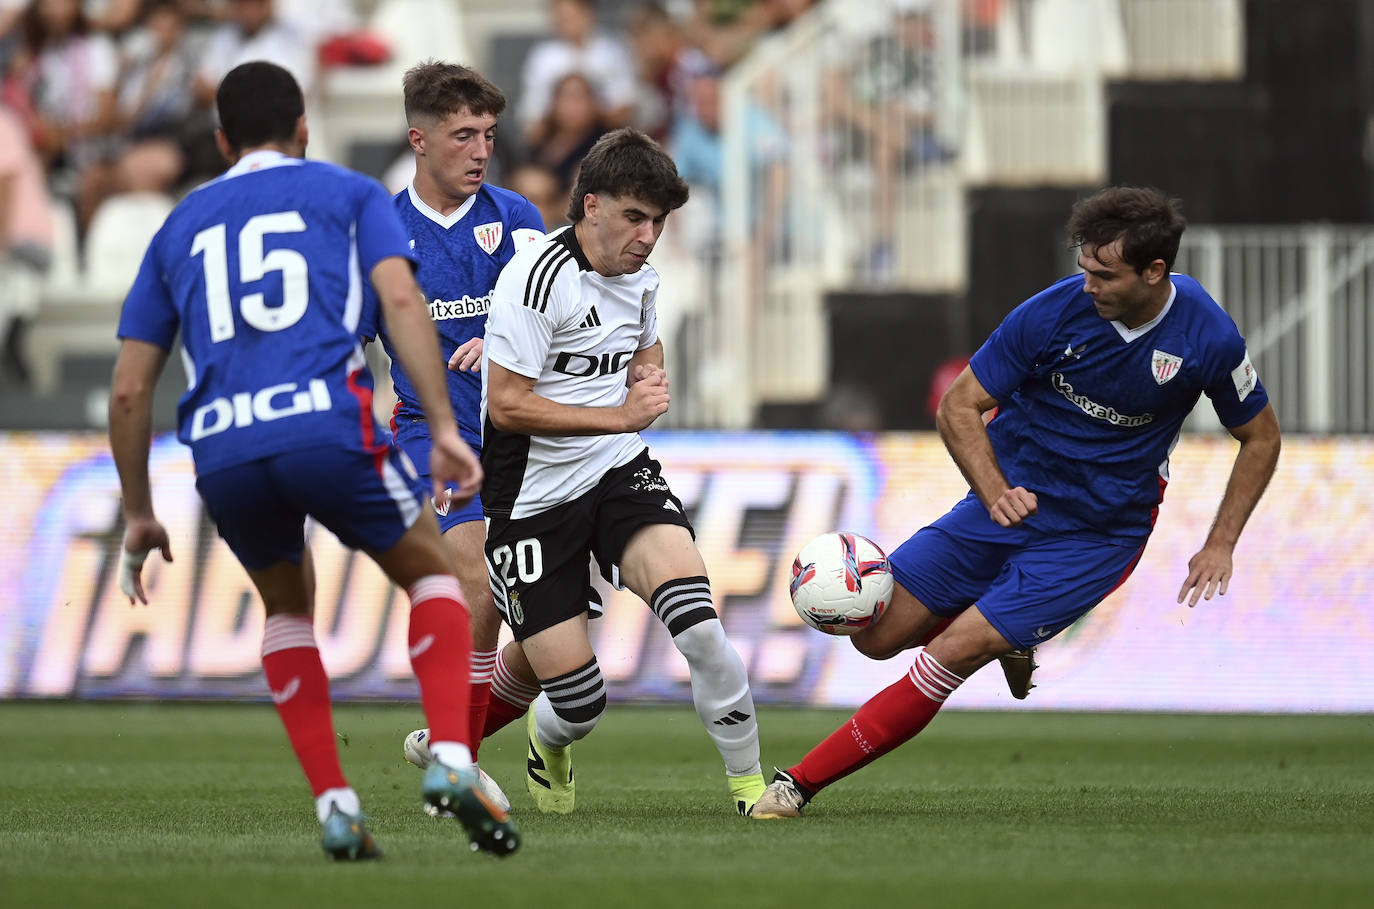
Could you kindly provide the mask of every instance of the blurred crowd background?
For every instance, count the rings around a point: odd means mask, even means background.
[[[221,75],[245,59],[268,59],[290,68],[306,91],[313,156],[358,168],[400,190],[413,173],[401,107],[401,73],[426,56],[469,63],[493,79],[509,97],[488,181],[526,194],[552,228],[565,222],[568,192],[582,156],[605,130],[633,124],[664,142],[694,190],[690,204],[674,218],[654,261],[666,278],[662,322],[676,384],[670,427],[828,427],[858,431],[927,428],[939,391],[1009,308],[1074,267],[1060,229],[1074,198],[1108,182],[1152,183],[1182,197],[1192,223],[1179,269],[1195,272],[1236,316],[1290,430],[1374,432],[1374,377],[1364,352],[1374,343],[1367,293],[1374,285],[1374,201],[1365,149],[1374,94],[1374,9],[1350,0],[681,0],[0,0],[0,428],[75,428],[100,425],[118,307],[148,239],[180,196],[224,169],[213,142],[213,91]],[[169,426],[180,384],[173,375],[159,395],[160,425]]]

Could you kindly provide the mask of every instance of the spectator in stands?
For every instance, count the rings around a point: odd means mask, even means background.
[[[193,82],[194,97],[200,114],[200,122],[187,149],[187,169],[192,176],[205,177],[219,173],[223,168],[223,161],[213,140],[215,93],[221,79],[234,67],[253,60],[264,60],[281,66],[293,74],[309,103],[316,65],[316,50],[287,25],[276,19],[274,0],[228,0],[228,20],[217,26],[211,35]]]
[[[878,284],[885,283],[895,277],[897,240],[896,215],[902,177],[951,158],[953,154],[941,141],[936,130],[937,93],[940,88],[936,76],[936,36],[931,16],[931,0],[892,0],[893,17],[880,32],[869,38],[862,52],[853,56],[857,65],[832,69],[822,81],[822,99],[827,121],[838,128],[835,144],[844,163],[857,162],[872,172],[872,204],[878,232],[866,268],[867,277]]]
[[[569,189],[561,183],[554,171],[538,163],[528,162],[514,168],[505,182],[507,188],[522,195],[538,208],[548,233],[555,229],[568,223]]]
[[[683,211],[683,243],[705,268],[705,279],[714,299],[720,284],[724,234],[723,182],[726,154],[722,134],[721,74],[712,66],[693,75],[688,88],[689,107],[676,123],[667,149],[674,158],[681,177],[691,186],[695,200]],[[745,113],[742,146],[748,152],[753,192],[749,201],[749,228],[752,240],[745,247],[747,279],[758,283],[765,272],[763,262],[786,260],[787,252],[785,211],[787,198],[786,133],[776,119],[760,105],[751,103]]]
[[[676,124],[668,146],[680,174],[694,189],[705,189],[716,206],[715,221],[718,226],[723,218],[720,210],[725,160],[722,130],[721,73],[712,66],[693,74],[688,84],[688,108]],[[780,216],[781,204],[785,196],[786,174],[783,162],[788,139],[781,125],[762,107],[751,103],[745,115],[745,135],[742,145],[748,150],[751,165],[762,177],[753,182],[762,188],[754,202],[751,222],[761,231],[758,246],[767,249]]]
[[[609,130],[609,117],[600,106],[598,93],[591,79],[579,72],[571,72],[556,82],[548,112],[534,124],[529,133],[529,157],[533,162],[549,169],[556,177],[564,193],[570,191],[578,168],[587,153],[600,137]]]
[[[94,179],[112,151],[116,80],[119,65],[114,44],[108,36],[92,29],[78,0],[34,0],[24,12],[24,46],[16,75],[27,94],[33,117],[28,129],[52,179],[76,198],[79,224],[85,227],[93,210],[85,186]]]
[[[964,52],[970,55],[983,55],[993,53],[996,49],[998,24],[1006,12],[1004,0],[963,0],[961,7],[961,42]]]
[[[354,31],[358,26],[358,18],[354,9],[355,3],[348,0],[276,0],[276,18],[281,23],[294,31],[304,43],[311,47],[318,47],[328,39]]]
[[[690,41],[721,67],[728,67],[741,58],[764,36],[784,29],[814,5],[815,0],[694,0],[692,15],[685,27]]]
[[[704,68],[710,60],[689,42],[685,30],[657,0],[647,0],[631,8],[626,17],[626,26],[637,62],[641,96],[635,118],[637,126],[660,142],[666,142],[676,118],[687,105],[687,86],[692,74]]]
[[[197,69],[192,48],[185,39],[187,22],[178,0],[148,0],[140,26],[124,43],[125,50],[116,102],[116,124],[120,131],[120,146],[106,171],[106,185],[91,190],[105,196],[120,192],[170,192],[185,173],[188,147],[194,142],[192,133],[197,122],[194,115],[193,77]]]
[[[10,61],[20,45],[20,27],[25,9],[29,4],[29,0],[0,0],[0,78],[8,72]]]
[[[315,71],[315,48],[303,40],[294,29],[276,18],[274,0],[229,0],[229,19],[215,30],[207,47],[195,80],[195,89],[198,103],[207,108],[213,105],[217,86],[225,74],[239,64],[252,60],[263,60],[278,64],[292,73],[308,100],[311,95]]]
[[[593,0],[550,0],[551,25],[554,36],[535,45],[526,60],[523,72],[518,121],[528,143],[540,121],[550,112],[556,86],[563,77],[573,72],[583,73],[596,87],[603,116],[609,127],[623,126],[630,122],[636,102],[637,84],[633,57],[622,43],[597,28],[596,7]]]
[[[144,0],[102,0],[102,2],[82,4],[90,20],[91,27],[115,36],[121,35],[134,26],[140,19],[145,5]]]
[[[42,165],[27,139],[25,125],[12,111],[0,104],[0,384],[27,383],[28,369],[21,352],[22,332],[28,318],[35,314],[40,301],[41,279],[51,258],[53,228],[51,210],[52,201],[48,196]]]

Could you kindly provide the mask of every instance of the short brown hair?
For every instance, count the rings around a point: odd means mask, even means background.
[[[673,160],[658,143],[644,133],[629,127],[608,132],[597,141],[582,161],[572,193],[568,214],[569,220],[576,224],[585,217],[584,199],[587,194],[605,195],[617,198],[633,198],[670,212],[685,204],[689,195],[688,185],[679,175]]]
[[[1098,191],[1074,204],[1067,226],[1070,248],[1088,245],[1099,247],[1110,245],[1118,238],[1122,238],[1122,260],[1140,273],[1156,259],[1163,260],[1167,269],[1172,268],[1187,223],[1182,213],[1182,202],[1153,187],[1113,186]]]
[[[413,126],[416,116],[440,119],[465,109],[471,114],[500,116],[506,106],[506,98],[498,87],[475,70],[458,64],[448,63],[430,59],[422,62],[407,70],[403,79],[404,105],[407,123]]]

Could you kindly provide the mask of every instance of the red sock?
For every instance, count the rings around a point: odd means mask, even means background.
[[[270,691],[294,751],[314,794],[318,796],[326,790],[348,787],[340,766],[332,721],[328,681],[314,637],[311,620],[308,616],[278,614],[266,618],[262,651],[262,663]]]
[[[489,736],[514,721],[524,716],[531,702],[537,697],[541,690],[537,684],[532,686],[515,676],[506,662],[503,650],[497,657],[491,684],[491,696],[482,735]]]
[[[918,647],[913,667],[908,674],[863,704],[852,718],[809,752],[802,761],[787,772],[811,794],[863,767],[915,736],[932,720],[948,696],[964,680],[947,670],[927,654],[924,647]]]
[[[475,762],[480,747],[490,698],[492,675],[497,656],[497,650],[472,652],[470,662],[469,713],[470,748]]]
[[[469,703],[468,666],[471,642],[469,618],[456,578],[451,575],[432,575],[420,579],[407,590],[412,604],[408,638],[411,664],[420,688],[422,704],[430,731],[430,742],[452,742],[470,745],[467,719]]]

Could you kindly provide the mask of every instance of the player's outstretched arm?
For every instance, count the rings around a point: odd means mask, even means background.
[[[996,459],[983,417],[985,413],[997,405],[970,368],[965,367],[943,396],[937,410],[937,424],[942,440],[974,492],[987,508],[992,519],[1004,527],[1015,526],[1037,511],[1036,495],[1022,487],[1010,487]]]
[[[645,428],[668,409],[669,399],[666,374],[660,370],[630,385],[623,404],[613,407],[593,407],[560,404],[535,393],[536,379],[523,376],[489,359],[487,373],[487,414],[498,430],[529,435],[553,436],[602,435],[635,432]]]
[[[1181,604],[1187,596],[1189,607],[1195,606],[1200,598],[1210,600],[1214,594],[1225,595],[1233,567],[1233,552],[1242,530],[1273,475],[1281,447],[1281,431],[1272,405],[1267,405],[1258,415],[1230,432],[1241,444],[1215,519],[1202,548],[1190,559],[1188,575],[1180,589],[1177,601]]]
[[[482,471],[475,455],[458,434],[449,396],[444,362],[439,350],[437,334],[407,260],[394,256],[382,260],[373,269],[371,277],[384,313],[390,336],[402,366],[415,389],[429,426],[433,443],[430,466],[436,501],[448,497],[451,502],[460,504],[470,500],[480,488]]]
[[[119,575],[121,589],[131,602],[148,603],[141,579],[142,564],[151,550],[158,549],[165,561],[172,562],[169,535],[154,515],[148,468],[151,439],[152,407],[154,388],[167,359],[167,351],[155,345],[135,339],[124,339],[113,374],[108,413],[111,448],[120,480],[125,529]]]

